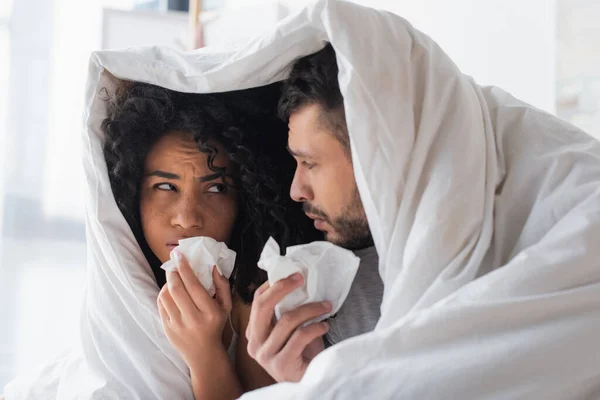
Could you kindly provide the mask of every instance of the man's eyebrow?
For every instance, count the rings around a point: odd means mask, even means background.
[[[305,152],[301,151],[296,151],[292,150],[289,146],[286,146],[287,151],[294,157],[301,158],[311,158],[311,155]]]

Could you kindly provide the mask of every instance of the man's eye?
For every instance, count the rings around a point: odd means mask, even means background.
[[[207,192],[212,193],[217,193],[226,194],[228,191],[228,186],[224,184],[215,184],[208,188]]]
[[[175,191],[176,189],[177,188],[173,185],[169,183],[159,183],[161,184],[156,184],[154,187],[155,189],[163,191]]]
[[[302,161],[301,164],[309,170],[313,168],[315,165],[314,163],[310,163],[306,161]]]

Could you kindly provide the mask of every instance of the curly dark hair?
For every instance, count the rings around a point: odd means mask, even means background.
[[[150,249],[143,235],[140,218],[140,192],[146,156],[157,140],[170,131],[188,132],[196,142],[198,150],[208,155],[208,166],[212,171],[221,172],[213,163],[218,151],[211,143],[217,142],[223,146],[234,167],[233,180],[239,196],[238,213],[229,245],[238,255],[234,272],[231,278],[232,288],[245,302],[250,302],[254,291],[267,277],[256,265],[267,239],[272,236],[281,244],[281,248],[322,238],[302,211],[301,205],[290,199],[289,192],[295,168],[294,159],[285,151],[287,127],[276,117],[277,103],[281,89],[279,83],[259,88],[224,93],[202,94],[181,93],[145,83],[123,81],[111,97],[105,89],[107,116],[100,125],[105,135],[104,152],[112,190],[119,208],[130,226],[154,273],[159,288],[165,283],[165,275],[160,262]]]
[[[350,145],[345,117],[343,100],[338,81],[338,69],[334,48],[328,43],[323,49],[313,54],[298,59],[294,64],[288,78],[285,82],[282,95],[278,107],[279,117],[287,121],[292,113],[307,105],[316,104],[320,106],[323,112],[322,119],[349,155]]]

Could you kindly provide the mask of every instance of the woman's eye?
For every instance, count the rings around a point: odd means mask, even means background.
[[[154,186],[154,188],[159,190],[166,191],[172,191],[176,190],[175,186],[169,183],[162,183]]]
[[[228,188],[226,185],[222,184],[216,184],[208,188],[207,192],[212,193],[219,193],[223,194],[227,193],[228,189]]]

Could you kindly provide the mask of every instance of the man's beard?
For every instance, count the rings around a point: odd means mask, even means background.
[[[329,233],[325,233],[325,239],[339,246],[352,250],[362,249],[373,245],[373,240],[367,220],[364,211],[357,188],[351,201],[341,211],[338,217],[332,220],[326,213],[317,207],[309,203],[304,203],[303,208],[304,212],[322,219],[332,226],[338,237],[331,238]]]

